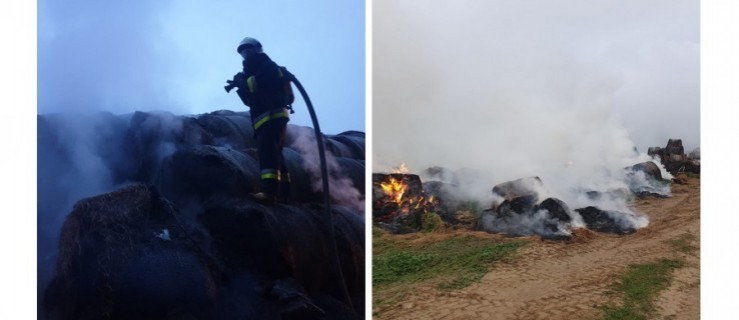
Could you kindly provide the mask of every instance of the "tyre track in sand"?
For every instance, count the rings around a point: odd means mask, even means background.
[[[612,302],[614,298],[605,294],[617,275],[624,271],[627,265],[652,262],[662,258],[675,258],[678,254],[668,242],[688,233],[700,238],[700,178],[689,178],[687,185],[673,185],[672,198],[636,200],[635,210],[648,214],[650,218],[650,225],[630,235],[620,236],[597,233],[582,229],[576,231],[574,239],[567,243],[540,240],[531,236],[529,245],[520,249],[516,257],[509,262],[499,262],[480,281],[460,290],[442,293],[431,285],[421,286],[397,305],[384,310],[375,319],[599,319],[603,314],[598,307]],[[677,270],[672,284],[660,297],[657,302],[660,314],[672,319],[699,319],[699,262],[698,253],[683,256],[687,262],[686,267]]]

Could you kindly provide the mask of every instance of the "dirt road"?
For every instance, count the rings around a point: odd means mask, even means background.
[[[690,254],[680,253],[670,242],[689,234],[695,239],[690,243],[697,247],[700,236],[700,178],[691,177],[686,185],[673,184],[671,198],[636,200],[635,209],[650,216],[650,225],[630,235],[618,236],[580,230],[573,241],[568,243],[547,241],[531,238],[531,243],[520,250],[516,258],[510,262],[497,264],[480,282],[463,289],[451,292],[441,292],[431,285],[422,286],[395,306],[384,310],[376,319],[597,319],[603,316],[599,307],[615,301],[613,297],[606,294],[614,280],[629,264],[648,263],[664,258],[670,259],[680,257],[686,261],[685,266],[674,272],[674,279],[670,287],[663,291],[657,303],[659,315],[658,319],[699,319],[699,249]]]

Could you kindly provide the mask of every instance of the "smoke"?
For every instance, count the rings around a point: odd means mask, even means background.
[[[75,203],[81,199],[113,191],[130,183],[129,179],[135,166],[137,159],[126,147],[125,141],[131,120],[131,114],[117,116],[109,113],[71,113],[43,115],[38,118],[38,182],[38,253],[38,293],[42,294],[51,278],[57,255],[59,234],[66,217],[72,210]],[[175,151],[175,145],[167,138],[179,135],[183,128],[182,120],[168,113],[153,117],[149,117],[140,124],[138,132],[155,133],[151,136],[157,144],[152,149],[156,163],[152,166],[157,167],[165,157]]]
[[[326,163],[328,172],[330,197],[334,203],[348,207],[358,212],[364,213],[364,197],[360,191],[356,189],[351,179],[346,175],[333,154],[329,151],[325,150]],[[312,187],[313,191],[318,192],[322,192],[323,188],[319,154],[315,135],[312,130],[300,130],[292,126],[288,126],[288,135],[295,136],[291,147],[295,148],[302,157],[302,163],[303,167],[311,176],[313,182]]]
[[[182,112],[185,106],[175,106],[176,97],[170,95],[175,84],[177,67],[182,64],[181,55],[171,53],[173,42],[166,36],[162,14],[171,4],[167,1],[130,1],[100,2],[76,0],[62,2],[41,0],[39,4],[38,35],[38,108],[41,113],[104,110],[116,113],[122,113],[137,110],[167,109]]]
[[[103,115],[86,115],[67,114],[63,115],[50,115],[43,118],[39,118],[37,176],[38,195],[37,199],[38,213],[38,291],[40,295],[51,278],[56,257],[59,233],[64,220],[77,200],[114,189],[112,172],[99,150],[106,137],[110,137],[109,127],[105,123]]]
[[[416,172],[434,166],[475,173],[459,175],[458,192],[485,204],[492,202],[491,187],[499,183],[524,177],[539,176],[551,195],[575,207],[589,203],[580,197],[583,191],[610,191],[629,188],[629,180],[623,168],[651,159],[641,152],[651,145],[663,146],[669,138],[680,137],[688,144],[697,144],[699,119],[698,96],[698,1],[603,2],[579,1],[570,2],[532,1],[470,1],[463,2],[421,1],[378,1],[374,3],[373,85],[374,95],[374,167],[380,170],[405,162]],[[624,209],[625,200],[599,203],[603,207]],[[631,222],[642,225],[640,217]]]

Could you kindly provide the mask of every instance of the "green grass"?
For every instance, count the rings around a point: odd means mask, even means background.
[[[694,241],[697,241],[697,237],[690,233],[686,232],[675,239],[665,241],[670,245],[677,251],[686,254],[693,255],[698,248],[698,246],[694,244],[693,245]]]
[[[399,304],[415,289],[423,285],[430,285],[444,291],[460,289],[480,280],[490,269],[496,261],[510,259],[519,247],[523,246],[526,242],[521,240],[503,240],[483,239],[468,235],[446,236],[430,233],[419,233],[414,235],[420,244],[412,244],[410,241],[387,235],[385,231],[373,227],[373,294],[374,316],[379,316],[385,308]]]
[[[604,313],[604,319],[609,320],[632,320],[647,319],[655,313],[656,308],[654,303],[661,291],[668,287],[671,281],[673,270],[682,267],[685,263],[681,260],[663,259],[653,263],[630,265],[613,286],[613,292],[621,296],[624,303],[620,306],[607,306],[602,308]]]
[[[481,239],[473,236],[458,236],[435,242],[414,246],[378,237],[373,237],[373,286],[380,288],[386,285],[416,283],[431,280],[437,280],[439,289],[448,290],[463,288],[474,282],[479,281],[489,270],[493,263],[510,255],[523,245],[524,241],[501,241]]]

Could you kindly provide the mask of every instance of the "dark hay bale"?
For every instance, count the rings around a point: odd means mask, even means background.
[[[558,199],[554,198],[547,198],[536,206],[535,210],[547,210],[549,218],[558,221],[565,222],[569,222],[572,220],[569,207],[562,201]]]
[[[684,153],[684,148],[681,139],[669,139],[667,144],[665,148],[664,149],[664,154],[667,155],[683,155]]]
[[[214,248],[220,258],[231,272],[238,273],[249,271],[266,278],[276,279],[283,278],[293,278],[309,292],[321,292],[341,298],[337,273],[331,263],[331,255],[329,224],[324,212],[319,207],[278,204],[266,206],[243,199],[231,199],[206,205],[205,211],[200,218],[203,224],[213,237]],[[342,270],[350,296],[364,296],[364,223],[358,214],[339,207],[333,207],[335,234]]]
[[[523,196],[518,196],[514,198],[504,200],[504,201],[495,208],[495,212],[497,213],[500,218],[506,218],[515,216],[520,215],[532,215],[537,202],[538,196],[537,194],[531,194]]]
[[[129,160],[133,167],[133,180],[148,182],[158,170],[160,162],[167,156],[186,146],[208,145],[213,144],[213,138],[211,134],[202,128],[195,118],[174,115],[168,112],[149,113],[136,111],[132,116],[127,134],[125,149],[130,156]]]
[[[599,232],[621,234],[628,234],[636,232],[636,228],[625,220],[618,220],[613,217],[616,216],[624,216],[628,215],[627,213],[617,212],[608,212],[592,206],[589,206],[584,208],[575,209],[575,211],[579,213],[586,225],[588,229]]]
[[[346,177],[350,179],[355,189],[359,190],[361,194],[364,194],[365,176],[365,164],[364,160],[360,160],[349,158],[337,158],[335,159],[338,164],[340,168],[339,172],[332,172],[335,178]]]
[[[663,180],[660,169],[654,162],[650,161],[643,162],[634,165],[629,169],[633,172],[644,172],[645,176],[653,180],[659,181]]]
[[[236,150],[227,147],[205,146],[195,146],[181,149],[165,159],[156,179],[156,184],[165,196],[180,205],[188,204],[194,201],[203,202],[213,197],[243,196],[257,191],[260,179],[258,164],[256,160]]]
[[[208,317],[213,310],[219,268],[208,252],[197,244],[206,242],[205,234],[192,223],[182,218],[166,199],[161,198],[155,190],[143,185],[133,185],[114,192],[82,200],[77,203],[64,224],[59,244],[60,250],[55,277],[45,294],[45,310],[60,319],[159,319],[172,312],[186,313],[201,317]]]
[[[419,231],[422,223],[422,215],[431,207],[431,203],[427,206],[421,199],[427,199],[428,195],[424,193],[423,184],[419,176],[414,174],[393,173],[389,174],[373,173],[373,221],[379,227],[394,233],[409,233]],[[401,184],[405,185],[405,189],[399,202],[390,195],[383,191],[381,184],[388,184],[393,180]],[[418,202],[412,201],[419,201],[424,205],[418,205]]]
[[[507,199],[511,199],[524,196],[538,195],[539,190],[543,190],[544,186],[539,177],[527,177],[502,183],[495,186],[492,190],[493,193]]]
[[[291,148],[283,148],[283,160],[290,177],[290,194],[292,200],[300,202],[308,202],[319,198],[319,194],[313,190],[312,183],[313,185],[314,180],[311,175],[303,166],[303,158],[298,152]]]
[[[347,158],[365,160],[365,136],[363,132],[353,131],[347,131],[341,133],[337,135],[327,136],[328,139],[341,143],[349,150],[350,150],[350,154],[342,156]]]
[[[228,113],[222,112],[212,112],[212,113],[200,115],[196,121],[207,132],[213,137],[214,144],[219,145],[229,145],[235,148],[256,148],[256,144],[251,120],[249,117],[239,116],[232,112]]]
[[[476,229],[494,233],[500,233],[510,236],[519,236],[538,235],[544,239],[561,241],[571,239],[569,233],[571,217],[568,206],[561,200],[554,198],[548,198],[537,204],[536,200],[538,196],[534,194],[507,199],[492,209],[483,211],[476,225]]]

